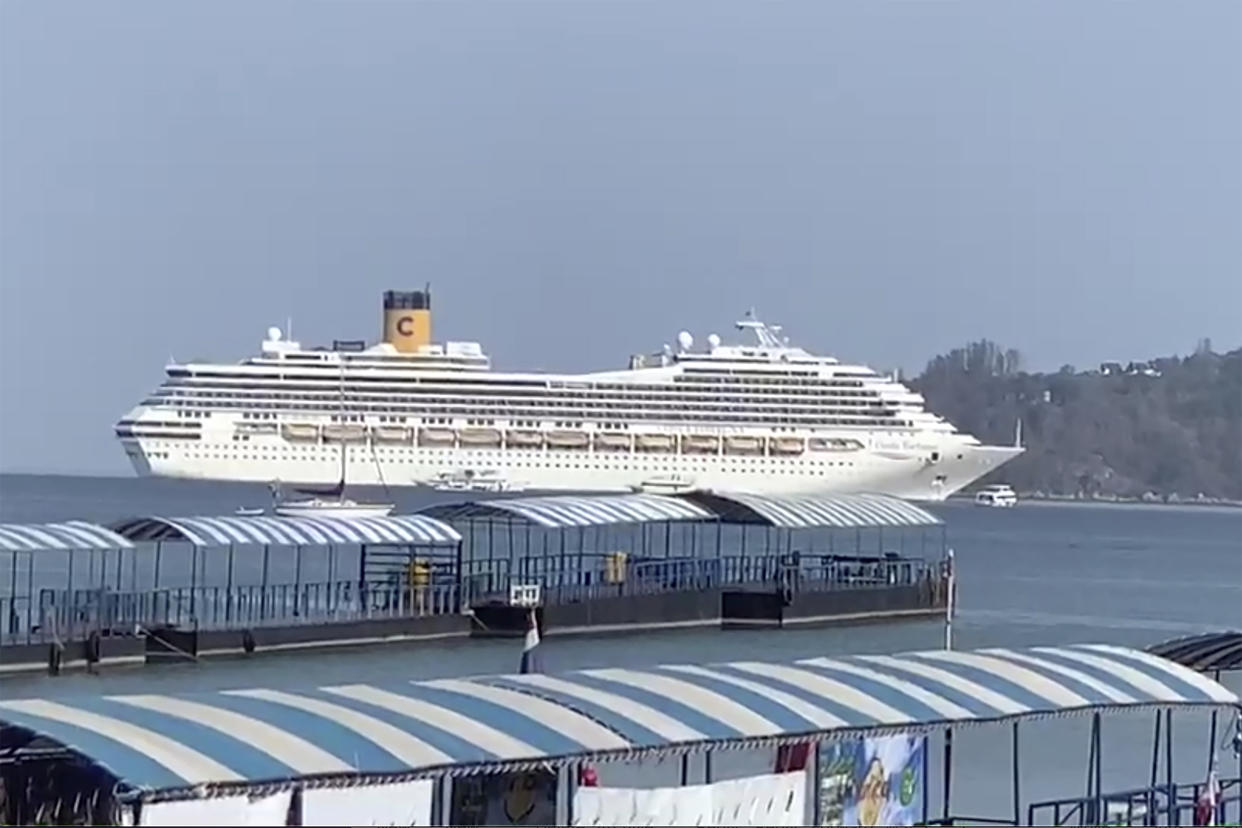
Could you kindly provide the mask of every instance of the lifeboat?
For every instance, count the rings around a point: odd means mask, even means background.
[[[598,433],[594,439],[594,447],[596,451],[610,452],[627,451],[631,448],[631,439],[628,434],[606,433]]]
[[[400,444],[409,443],[411,438],[411,431],[409,428],[397,426],[376,426],[372,428],[372,437],[375,442],[393,444]]]
[[[452,446],[456,444],[456,434],[452,429],[444,428],[421,428],[418,433],[418,445],[423,446],[431,446],[435,447]]]
[[[544,438],[541,432],[534,430],[511,430],[506,432],[505,437],[505,441],[508,448],[541,448],[544,442]]]
[[[579,431],[552,431],[547,434],[547,443],[550,447],[581,449],[586,448],[589,444],[589,437],[585,432]]]
[[[663,452],[672,452],[675,448],[675,440],[673,436],[665,434],[640,434],[636,436],[636,450],[643,452],[650,452],[654,453]]]
[[[323,436],[326,441],[339,442],[361,442],[365,440],[366,430],[364,426],[356,424],[328,424],[323,427]]]
[[[299,442],[312,441],[317,441],[319,436],[319,426],[310,424],[301,424],[291,423],[283,425],[281,431],[283,436],[286,440]]]
[[[682,452],[689,454],[715,454],[719,452],[720,444],[720,440],[717,436],[694,435],[687,435],[682,438]]]
[[[761,454],[764,446],[763,442],[763,438],[752,436],[727,436],[724,441],[724,449],[727,454]]]
[[[831,451],[836,452],[861,450],[863,447],[862,443],[853,439],[831,438],[811,438],[808,442],[808,448],[812,451]]]
[[[501,444],[501,432],[495,429],[479,428],[467,428],[459,432],[458,437],[460,445],[465,446],[495,447]]]
[[[805,449],[805,444],[803,438],[793,437],[777,437],[771,439],[770,448],[772,454],[791,455],[801,454]]]

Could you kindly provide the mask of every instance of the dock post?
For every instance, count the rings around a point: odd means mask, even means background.
[[[943,799],[942,816],[947,825],[950,817],[951,787],[952,775],[952,758],[953,736],[952,728],[946,728],[945,733],[943,764]]]
[[[1020,773],[1019,722],[1015,721],[1012,726],[1012,782],[1013,804],[1013,822],[1014,826],[1021,824],[1020,785]]]
[[[1177,811],[1176,792],[1173,779],[1173,742],[1172,719],[1172,709],[1167,709],[1165,713],[1165,758],[1167,807],[1168,813],[1168,825],[1177,825],[1178,816]]]

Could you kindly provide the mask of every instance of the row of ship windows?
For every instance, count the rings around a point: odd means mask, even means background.
[[[350,376],[346,373],[345,384],[389,384],[407,386],[446,386],[462,388],[471,391],[487,391],[499,388],[541,390],[549,389],[590,392],[613,391],[621,392],[650,390],[657,391],[667,390],[668,383],[653,384],[636,382],[620,383],[607,383],[578,380],[541,380],[519,381],[503,379],[480,380],[474,376],[461,378],[401,376]],[[839,390],[863,388],[867,379],[874,383],[889,384],[888,378],[861,374],[859,379],[834,380],[818,377],[762,377],[749,374],[717,376],[683,374],[672,378],[673,383],[684,384],[736,387],[760,392],[773,388]],[[288,385],[299,381],[340,384],[342,380],[339,371],[319,371],[310,373],[290,371],[264,376],[215,371],[188,371],[175,369],[167,373],[170,379],[191,383],[205,380],[232,382],[244,387],[259,387],[278,384]]]
[[[267,387],[241,387],[217,384],[191,384],[177,383],[160,385],[160,390],[193,394],[227,393],[238,397],[293,397],[305,399],[338,399],[343,394],[347,396],[363,395],[376,397],[395,394],[418,400],[437,394],[459,399],[546,400],[574,403],[587,399],[617,403],[678,402],[712,400],[791,400],[819,404],[829,400],[841,405],[861,405],[880,399],[879,391],[818,392],[812,393],[759,391],[752,393],[725,391],[705,391],[698,393],[666,390],[607,395],[588,392],[573,393],[568,391],[554,393],[540,392],[519,393],[511,390],[487,389],[476,392],[454,389],[422,389],[417,392],[401,387],[342,387],[284,384]]]
[[[709,467],[683,464],[630,464],[609,466],[597,463],[521,462],[508,462],[510,467],[533,468],[578,469],[609,471],[709,471]],[[241,460],[275,460],[288,459],[269,454],[241,454],[226,452],[222,453],[190,451],[185,453],[184,457],[192,459]],[[795,469],[787,467],[777,468],[738,468],[731,471],[746,473],[781,474],[803,473],[825,475],[824,469],[831,466],[854,467],[854,462],[844,463],[827,463],[815,464],[819,470]],[[387,461],[391,464],[420,464],[420,460],[407,458],[395,458]],[[170,459],[169,452],[149,451],[147,455],[154,458]]]
[[[587,420],[603,415],[653,422],[687,422],[768,424],[775,423],[817,425],[893,427],[914,428],[913,420],[895,419],[890,415],[866,415],[858,416],[859,412],[841,412],[855,416],[841,417],[826,417],[784,409],[761,416],[748,416],[735,413],[738,409],[723,409],[717,413],[705,414],[684,413],[692,406],[658,413],[620,412],[596,412],[584,411],[558,412],[562,417],[566,414]],[[269,409],[273,416],[263,419],[276,419],[275,411],[302,411],[325,415],[332,409],[315,405],[246,403],[254,408]],[[512,417],[516,413],[509,411],[497,412],[471,408],[467,409],[449,409],[439,413],[447,415],[439,421],[447,425],[453,417],[503,416]],[[371,413],[401,411],[411,412],[419,410],[416,406],[392,407],[394,406],[372,405],[351,405]],[[238,404],[197,401],[194,405],[227,410],[236,409]],[[171,404],[166,400],[152,397],[143,403],[150,406],[165,406]],[[361,415],[347,415],[345,421],[362,422]],[[553,417],[557,415],[550,412],[539,412],[529,416]],[[332,419],[337,420],[343,415],[334,415]]]

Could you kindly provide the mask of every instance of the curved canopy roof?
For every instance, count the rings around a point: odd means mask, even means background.
[[[808,735],[897,729],[915,731],[952,722],[984,722],[1155,705],[1239,705],[1238,697],[1206,676],[1142,652],[1103,644],[1016,650],[934,651],[884,656],[846,656],[781,663],[743,662],[705,666],[668,666],[639,669],[606,668],[571,672],[291,689],[252,689],[177,695],[150,694],[63,699],[0,700],[0,721],[76,750],[131,787],[172,790],[204,783],[245,784],[315,776],[420,772],[441,769],[453,774],[560,759],[620,757],[653,751],[805,740]]]
[[[397,544],[432,545],[454,545],[461,541],[461,535],[446,523],[424,515],[401,515],[395,516],[364,518],[248,517],[139,517],[117,522],[111,528],[132,541],[183,540],[200,547],[250,545]]]
[[[130,548],[134,545],[124,537],[105,527],[82,521],[70,521],[61,523],[37,524],[0,524],[0,551],[35,551],[55,549],[62,550],[92,550]]]
[[[855,528],[941,525],[942,521],[929,511],[908,501],[889,496],[876,494],[776,495],[749,493],[712,491],[682,495],[688,501],[707,507],[724,522],[758,523],[783,528]]]
[[[714,520],[715,515],[702,506],[679,498],[648,494],[623,494],[625,495],[561,496],[494,499],[481,501],[437,505],[420,510],[420,514],[429,515],[448,520],[466,520],[478,518],[515,518],[548,528],[556,529],[578,527],[672,521]]]
[[[1206,673],[1222,671],[1242,670],[1242,631],[1224,631],[1176,638],[1147,648],[1148,652],[1197,671]]]

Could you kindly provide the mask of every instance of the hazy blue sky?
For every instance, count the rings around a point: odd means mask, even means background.
[[[1221,2],[676,2],[461,2],[61,2],[0,0],[0,469],[110,472],[127,470],[112,423],[159,382],[168,356],[238,359],[255,350],[265,328],[290,316],[303,341],[378,335],[381,291],[433,283],[436,336],[482,340],[498,367],[580,370],[622,366],[630,352],[655,350],[679,331],[722,332],[751,304],[805,346],[883,367],[920,368],[929,356],[983,335],[1020,349],[1037,368],[1188,351],[1202,335],[1225,347],[1242,343],[1242,3]]]

